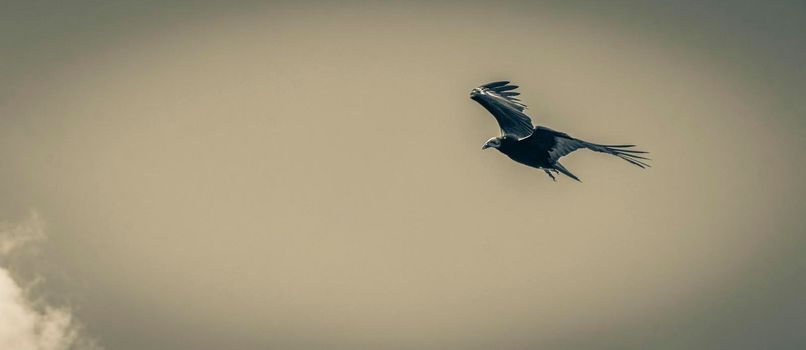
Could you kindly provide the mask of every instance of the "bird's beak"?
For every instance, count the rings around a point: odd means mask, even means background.
[[[482,150],[484,150],[488,148],[492,147],[489,143],[485,143],[482,147]]]

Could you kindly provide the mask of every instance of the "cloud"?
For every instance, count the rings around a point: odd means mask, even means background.
[[[25,284],[14,279],[10,271],[11,265],[9,257],[13,254],[20,253],[25,247],[29,247],[46,238],[44,232],[44,225],[37,212],[32,212],[24,222],[17,224],[0,222],[0,349],[31,350],[101,350],[100,346],[92,339],[83,334],[82,325],[74,319],[69,308],[50,305],[44,302],[31,300],[30,290],[25,288]]]
[[[0,222],[0,257],[7,257],[12,251],[25,245],[31,243],[41,240],[45,238],[43,224],[36,212],[31,212],[28,219],[24,223],[15,225],[5,222]]]

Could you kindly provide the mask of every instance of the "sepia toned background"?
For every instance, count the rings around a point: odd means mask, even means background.
[[[9,233],[43,233],[33,249],[0,260],[35,314],[48,305],[67,311],[84,342],[66,339],[66,346],[120,350],[161,349],[796,349],[806,347],[806,245],[805,204],[806,76],[806,6],[801,2],[592,1],[500,2],[304,2],[78,1],[1,1],[0,20],[0,218]],[[563,164],[585,182],[552,181],[541,171],[524,167],[481,145],[499,131],[492,118],[467,96],[476,85],[505,78],[519,85],[534,122],[597,143],[634,143],[651,152],[653,169],[641,170],[613,157],[581,151],[564,158]],[[8,329],[19,320],[0,318]]]

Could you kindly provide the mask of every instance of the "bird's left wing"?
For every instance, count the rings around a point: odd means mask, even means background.
[[[520,93],[513,91],[519,87],[515,85],[509,85],[509,81],[499,81],[486,84],[474,89],[471,93],[471,98],[480,104],[492,114],[496,119],[501,130],[502,135],[512,135],[520,139],[528,137],[533,133],[533,126],[530,118],[522,112],[527,108],[517,97]]]

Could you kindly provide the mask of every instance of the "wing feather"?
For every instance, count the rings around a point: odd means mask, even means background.
[[[610,154],[618,157],[632,164],[642,168],[651,167],[645,161],[650,159],[640,155],[648,152],[628,149],[635,145],[604,145],[596,144],[573,138],[565,133],[559,132],[543,127],[538,127],[538,133],[542,136],[548,133],[554,138],[554,145],[549,148],[548,153],[550,162],[555,163],[562,157],[572,152],[581,148],[586,148],[598,152]]]
[[[510,83],[509,81],[498,81],[494,82],[491,82],[483,85],[480,87],[489,88],[494,88],[502,86],[504,86]]]
[[[534,127],[529,117],[523,112],[527,107],[519,99],[514,97],[521,94],[512,90],[519,88],[515,85],[509,85],[509,81],[499,81],[485,84],[473,90],[471,94],[471,98],[480,104],[492,114],[496,119],[499,125],[502,135],[513,135],[520,139],[528,137],[533,133]]]

